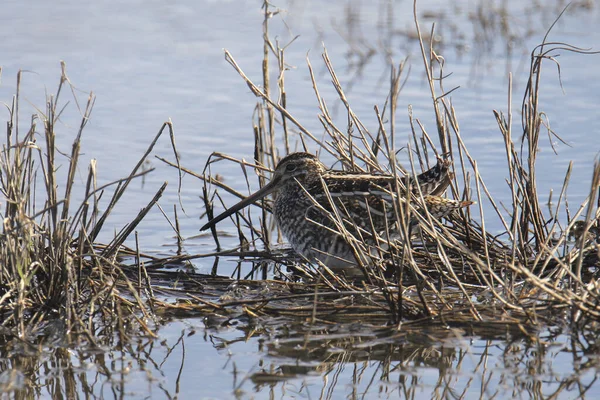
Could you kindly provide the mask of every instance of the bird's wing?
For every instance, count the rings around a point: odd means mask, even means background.
[[[440,157],[438,157],[436,165],[430,169],[416,176],[416,179],[424,196],[428,195],[439,196],[444,193],[446,189],[449,185],[452,178],[452,174],[450,171],[451,161]],[[413,192],[417,194],[418,189],[413,186]]]
[[[314,183],[306,189],[316,203],[307,210],[307,217],[316,222],[329,228],[338,230],[334,220],[342,219],[345,228],[357,237],[369,235],[374,231],[380,233],[391,227],[395,220],[395,214],[393,200],[396,196],[393,188],[394,182],[393,177],[384,175],[376,175],[338,173],[324,176],[322,181]],[[360,236],[355,235],[360,232]]]

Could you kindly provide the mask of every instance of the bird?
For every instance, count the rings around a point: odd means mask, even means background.
[[[419,189],[429,213],[436,218],[445,217],[453,211],[474,204],[470,201],[459,201],[440,197],[449,185],[453,176],[450,168],[451,162],[439,156],[436,165],[415,177],[398,178],[392,175],[344,171],[329,169],[313,154],[305,152],[296,152],[283,157],[274,170],[271,180],[258,191],[245,198],[208,222],[201,228],[202,232],[214,226],[219,222],[245,207],[273,193],[275,197],[273,211],[277,225],[294,250],[311,262],[321,263],[332,269],[349,267],[358,264],[353,239],[374,246],[379,236],[399,238],[398,208],[407,204],[406,197],[418,198]],[[412,215],[409,226],[418,225],[418,219]],[[423,213],[415,200],[415,211]],[[407,183],[410,189],[398,189]]]

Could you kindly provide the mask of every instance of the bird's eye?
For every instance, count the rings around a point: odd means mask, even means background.
[[[286,171],[288,172],[292,172],[296,170],[297,166],[296,164],[291,163],[287,165],[286,166]]]

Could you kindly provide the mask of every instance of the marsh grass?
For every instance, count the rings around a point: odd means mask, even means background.
[[[98,173],[94,159],[88,164],[84,187],[77,184],[76,175],[80,169],[81,139],[93,108],[95,97],[91,92],[81,105],[78,98],[79,92],[70,82],[63,62],[60,81],[54,94],[48,95],[45,106],[32,115],[28,126],[24,126],[21,105],[22,72],[18,72],[16,92],[12,102],[7,108],[9,115],[4,143],[0,155],[0,188],[2,195],[1,213],[3,224],[0,236],[0,323],[3,342],[15,339],[29,343],[45,336],[60,337],[63,346],[84,342],[93,347],[109,338],[126,340],[132,332],[153,335],[146,323],[153,320],[151,311],[143,298],[146,292],[143,286],[134,287],[125,270],[121,256],[126,249],[123,245],[150,207],[154,205],[165,189],[166,183],[136,218],[124,226],[109,244],[99,244],[98,239],[108,217],[131,182],[152,170],[141,171],[141,166],[165,127],[158,134],[143,157],[125,178],[100,186],[97,182]],[[63,125],[61,119],[67,107],[77,107],[81,119],[68,155],[61,153],[57,144],[57,133]],[[132,262],[129,268],[136,268],[136,263]]]
[[[280,156],[295,148],[315,151],[335,158],[337,169],[395,174],[399,179],[430,167],[436,155],[447,154],[453,162],[455,171],[447,195],[458,200],[473,200],[477,203],[439,222],[428,213],[416,213],[416,207],[422,208],[423,195],[411,196],[399,185],[397,197],[410,199],[395,209],[401,241],[391,242],[385,237],[379,237],[380,246],[375,256],[360,239],[345,233],[344,210],[338,210],[330,216],[347,241],[353,245],[361,279],[357,280],[273,251],[272,240],[281,238],[270,215],[269,199],[262,200],[259,217],[250,212],[242,212],[233,217],[239,239],[238,249],[221,250],[217,228],[211,229],[218,252],[197,257],[238,256],[242,259],[253,258],[262,271],[260,275],[246,275],[265,278],[264,260],[274,260],[276,270],[282,265],[294,265],[314,295],[308,318],[313,321],[336,320],[356,321],[357,315],[349,310],[363,300],[387,316],[387,321],[399,326],[409,320],[434,318],[457,323],[516,323],[535,326],[569,314],[573,327],[599,315],[600,294],[595,283],[598,248],[594,233],[599,215],[596,206],[600,172],[600,163],[594,165],[588,198],[574,214],[564,203],[569,177],[568,171],[556,205],[549,215],[543,211],[536,183],[536,160],[545,118],[539,103],[543,67],[547,64],[558,66],[555,55],[560,52],[595,53],[563,43],[548,42],[547,37],[531,52],[529,76],[521,107],[521,127],[514,127],[512,111],[512,78],[509,78],[507,112],[494,111],[506,151],[507,182],[511,195],[511,205],[501,205],[493,197],[462,137],[450,95],[456,88],[445,88],[445,60],[435,51],[435,25],[427,35],[422,33],[414,4],[414,22],[436,125],[435,133],[427,132],[421,122],[409,112],[413,140],[407,144],[410,165],[400,165],[396,158],[396,130],[397,100],[403,85],[406,63],[392,64],[389,75],[389,92],[383,108],[373,108],[378,122],[376,129],[368,129],[353,110],[326,50],[322,59],[346,116],[346,126],[336,125],[325,100],[321,95],[311,62],[306,59],[324,134],[313,134],[285,108],[285,48],[268,37],[268,21],[275,11],[265,2],[263,79],[260,85],[251,80],[229,52],[225,50],[225,58],[259,100],[255,110],[254,136],[255,146],[253,161],[238,160],[217,152],[210,157],[202,174],[195,174],[205,182],[204,197],[207,218],[213,217],[215,204],[227,208],[215,187],[240,198],[244,197],[211,175],[214,164],[225,161],[238,164],[250,187],[250,171],[254,168],[263,186],[266,172],[273,170]],[[271,294],[259,299],[260,312],[240,299],[249,315],[280,315],[279,301],[289,301],[288,295]],[[186,303],[184,308],[201,312],[227,309],[223,304],[201,301]],[[408,229],[410,217],[420,219],[420,228],[416,238]],[[585,210],[585,218],[578,225],[578,239],[575,245],[567,239]],[[503,234],[491,234],[486,230],[492,217],[494,226],[503,226]],[[270,80],[272,64],[278,66],[276,90]],[[323,298],[339,294],[337,307]],[[489,204],[493,215],[484,215],[484,204]],[[568,214],[567,226],[561,226],[563,212]],[[298,138],[298,146],[289,143],[292,137]],[[563,140],[550,130],[550,137]],[[369,320],[366,311],[359,320]],[[285,282],[290,275],[282,274]]]
[[[219,162],[237,163],[249,187],[255,172],[262,187],[281,156],[297,148],[329,155],[340,169],[395,174],[399,180],[432,166],[436,155],[448,154],[456,169],[447,196],[478,201],[476,205],[438,221],[422,209],[423,195],[411,196],[399,185],[397,196],[409,199],[395,210],[402,240],[394,243],[383,237],[375,254],[360,239],[345,233],[356,252],[358,278],[332,272],[323,266],[313,265],[274,245],[281,240],[270,213],[270,200],[260,203],[260,214],[245,212],[233,216],[240,245],[233,249],[222,249],[217,228],[212,229],[216,252],[160,258],[143,254],[138,246],[132,250],[123,245],[166,188],[165,183],[140,213],[105,245],[97,241],[107,219],[132,180],[147,174],[141,167],[166,128],[175,147],[171,123],[165,123],[127,178],[98,187],[96,163],[90,162],[81,199],[75,195],[82,135],[95,101],[91,93],[81,109],[81,122],[62,174],[58,173],[62,158],[56,144],[56,127],[63,112],[62,100],[70,90],[79,106],[63,65],[59,86],[24,131],[19,117],[21,72],[17,78],[17,91],[9,110],[10,116],[0,160],[3,226],[0,240],[0,336],[3,342],[25,343],[35,353],[40,336],[55,338],[60,348],[55,359],[69,366],[72,358],[64,349],[80,343],[128,350],[127,341],[138,332],[153,337],[148,320],[205,316],[206,327],[241,326],[247,337],[279,330],[284,341],[266,343],[269,353],[288,358],[319,360],[322,375],[339,373],[339,364],[378,360],[387,377],[413,363],[460,371],[463,355],[451,346],[438,351],[439,342],[473,335],[485,340],[525,340],[534,363],[543,364],[543,342],[551,340],[538,334],[546,327],[561,328],[566,320],[576,334],[569,336],[571,348],[597,354],[597,320],[600,315],[600,294],[597,283],[600,164],[594,164],[587,200],[576,210],[570,210],[565,199],[571,169],[570,165],[554,209],[545,214],[536,185],[536,160],[544,119],[539,103],[543,66],[554,63],[557,52],[591,53],[566,44],[544,42],[531,52],[528,84],[522,100],[521,127],[514,127],[512,111],[512,82],[509,78],[507,112],[493,111],[505,146],[510,205],[500,205],[493,197],[462,137],[450,95],[455,89],[445,89],[445,65],[433,41],[435,30],[423,33],[415,15],[415,27],[436,124],[435,132],[427,132],[420,120],[409,111],[412,140],[407,145],[410,163],[402,165],[397,161],[396,134],[397,102],[406,78],[407,62],[390,65],[388,95],[383,108],[374,107],[377,126],[369,129],[354,112],[326,50],[321,58],[345,114],[346,126],[339,126],[319,88],[311,61],[307,62],[323,132],[313,134],[287,110],[285,47],[269,38],[269,21],[275,12],[265,1],[262,83],[254,84],[227,50],[224,57],[258,98],[253,129],[255,150],[251,161],[239,160],[220,153],[212,154],[202,173],[195,173],[176,162],[161,160],[204,181],[203,198],[208,220],[215,215],[215,208],[225,208],[222,191],[241,199],[245,196],[225,184],[211,169]],[[257,372],[245,378],[266,385],[307,372],[294,364],[284,373]],[[193,258],[215,258],[212,275],[201,275],[182,268]],[[218,276],[219,257],[239,258],[240,262],[232,277]],[[471,373],[492,377],[487,367],[489,341]],[[73,398],[78,391],[73,368],[67,368],[65,393]],[[420,385],[415,375],[412,383],[403,382],[406,397],[414,396]],[[21,369],[34,376],[42,367],[34,357]],[[0,345],[2,370],[10,370],[8,349]],[[420,229],[416,235],[408,230],[411,216],[420,219]],[[340,210],[332,215],[343,234],[345,214]],[[506,345],[503,356],[509,370],[514,349]],[[435,385],[442,392],[452,384],[445,375]],[[491,220],[505,232],[491,235],[486,228]],[[142,367],[147,361],[143,353],[131,351]],[[514,365],[528,371],[532,365],[521,360]],[[177,216],[172,226],[181,245]],[[528,393],[530,382],[523,379],[521,392]],[[492,216],[484,215],[484,204],[491,204]],[[278,81],[270,81],[274,64]],[[109,189],[114,194],[101,207]],[[354,382],[373,377],[354,376]],[[564,384],[578,383],[576,375]],[[568,237],[576,231],[575,245]],[[590,388],[580,384],[582,394]],[[491,388],[484,382],[482,393]]]

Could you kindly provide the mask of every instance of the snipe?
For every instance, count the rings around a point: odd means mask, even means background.
[[[204,225],[200,230],[206,230],[246,206],[272,193],[276,193],[273,212],[279,228],[295,250],[311,261],[319,260],[332,269],[356,264],[355,256],[346,236],[341,233],[336,221],[343,221],[344,230],[358,239],[372,244],[374,236],[389,232],[393,235],[398,229],[393,201],[397,198],[397,180],[390,175],[360,173],[330,170],[312,154],[300,152],[288,155],[279,162],[269,183],[259,190],[228,209]],[[471,201],[457,201],[439,197],[447,188],[451,180],[450,161],[439,158],[434,167],[411,180],[412,193],[418,193],[417,184],[421,188],[428,211],[436,218],[444,217],[454,210],[470,205]],[[404,202],[401,198],[396,207]],[[410,223],[416,224],[414,217]]]

